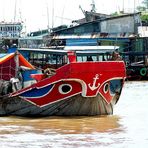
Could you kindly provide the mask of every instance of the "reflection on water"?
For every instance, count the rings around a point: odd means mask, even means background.
[[[116,148],[147,147],[148,143],[148,121],[147,117],[148,109],[148,103],[147,99],[148,93],[148,82],[127,82],[123,90],[122,95],[118,103],[114,109],[114,115],[98,117],[99,116],[87,117],[59,117],[37,118],[31,118],[9,117],[0,117],[0,145],[5,148],[10,147],[28,147],[43,148],[54,147],[71,148],[80,147],[86,148],[90,147],[97,148],[104,148],[111,147]]]
[[[107,132],[110,130],[116,129],[119,127],[119,123],[118,122],[119,118],[116,116],[99,117],[95,116],[96,117],[58,117],[40,118],[38,119],[22,118],[11,117],[7,118],[2,118],[0,125],[0,134],[7,134],[11,132],[13,134],[17,133],[21,131],[25,132],[42,133],[49,132],[63,134],[87,134],[97,132]]]
[[[47,145],[50,146],[54,145],[54,147],[67,147],[76,147],[74,146],[82,147],[80,146],[88,147],[92,146],[93,147],[101,143],[106,143],[106,139],[109,143],[109,138],[103,136],[110,134],[110,135],[121,132],[119,121],[119,117],[114,115],[115,116],[89,117],[53,117],[45,118],[33,119],[27,118],[5,117],[1,118],[0,127],[0,143],[7,143],[9,147],[10,145],[11,147],[22,146],[29,147],[34,146],[39,147],[43,147]]]

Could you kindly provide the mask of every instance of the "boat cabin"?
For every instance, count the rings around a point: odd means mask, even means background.
[[[32,64],[37,67],[39,67],[45,69],[49,67],[52,68],[56,69],[68,63],[69,62],[77,62],[96,61],[106,61],[111,60],[112,54],[113,52],[118,50],[119,47],[109,46],[69,46],[70,47],[66,46],[61,50],[49,49],[28,49],[24,48],[18,49],[20,53],[22,53],[27,60]],[[70,54],[75,54],[75,60],[74,57]]]

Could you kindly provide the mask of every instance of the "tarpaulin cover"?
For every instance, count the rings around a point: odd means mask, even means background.
[[[16,71],[16,66],[18,64],[18,66],[24,66],[31,69],[35,69],[33,65],[26,60],[21,54],[17,52],[17,53],[4,54],[0,54],[0,79],[7,80],[9,81],[12,77],[15,77]],[[16,63],[17,61],[15,57],[18,56],[18,62],[16,65]]]

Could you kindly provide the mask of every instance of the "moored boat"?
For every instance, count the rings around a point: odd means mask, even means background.
[[[6,115],[29,116],[37,116],[66,115],[70,116],[75,115],[108,115],[113,114],[113,109],[114,105],[118,102],[126,76],[125,71],[125,66],[123,61],[111,61],[107,60],[110,54],[105,50],[103,52],[98,50],[86,50],[81,51],[73,50],[48,50],[46,49],[38,51],[34,49],[33,53],[34,52],[39,54],[46,52],[46,65],[49,67],[42,72],[44,73],[26,73],[32,77],[27,77],[30,79],[25,81],[26,77],[25,72],[34,70],[33,66],[29,67],[26,65],[21,65],[21,61],[18,67],[26,67],[22,70],[18,71],[22,78],[22,82],[23,86],[21,88],[17,87],[18,88],[7,94],[1,95],[0,102],[0,115],[2,116]],[[37,57],[40,59],[45,56],[41,55]],[[32,50],[24,49],[28,53]],[[12,85],[16,84],[20,81],[16,81]],[[36,59],[36,62],[42,62]],[[18,74],[14,77],[18,76]]]

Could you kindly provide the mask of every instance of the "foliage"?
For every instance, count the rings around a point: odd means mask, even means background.
[[[110,15],[112,16],[118,16],[119,15],[118,12],[115,12]]]
[[[143,0],[142,2],[143,6],[138,6],[137,9],[139,11],[147,11],[148,9],[148,0]]]
[[[141,12],[142,12],[141,18],[142,22],[144,22],[148,23],[148,12],[147,14],[148,8],[148,0],[143,0],[142,2],[143,6],[138,6],[136,9]]]
[[[136,9],[141,12],[146,11],[146,7],[142,6],[138,6]]]
[[[142,15],[141,16],[141,20],[145,22],[148,22],[148,15],[146,14]]]
[[[148,8],[148,0],[143,0],[142,2],[146,8],[147,10]]]

